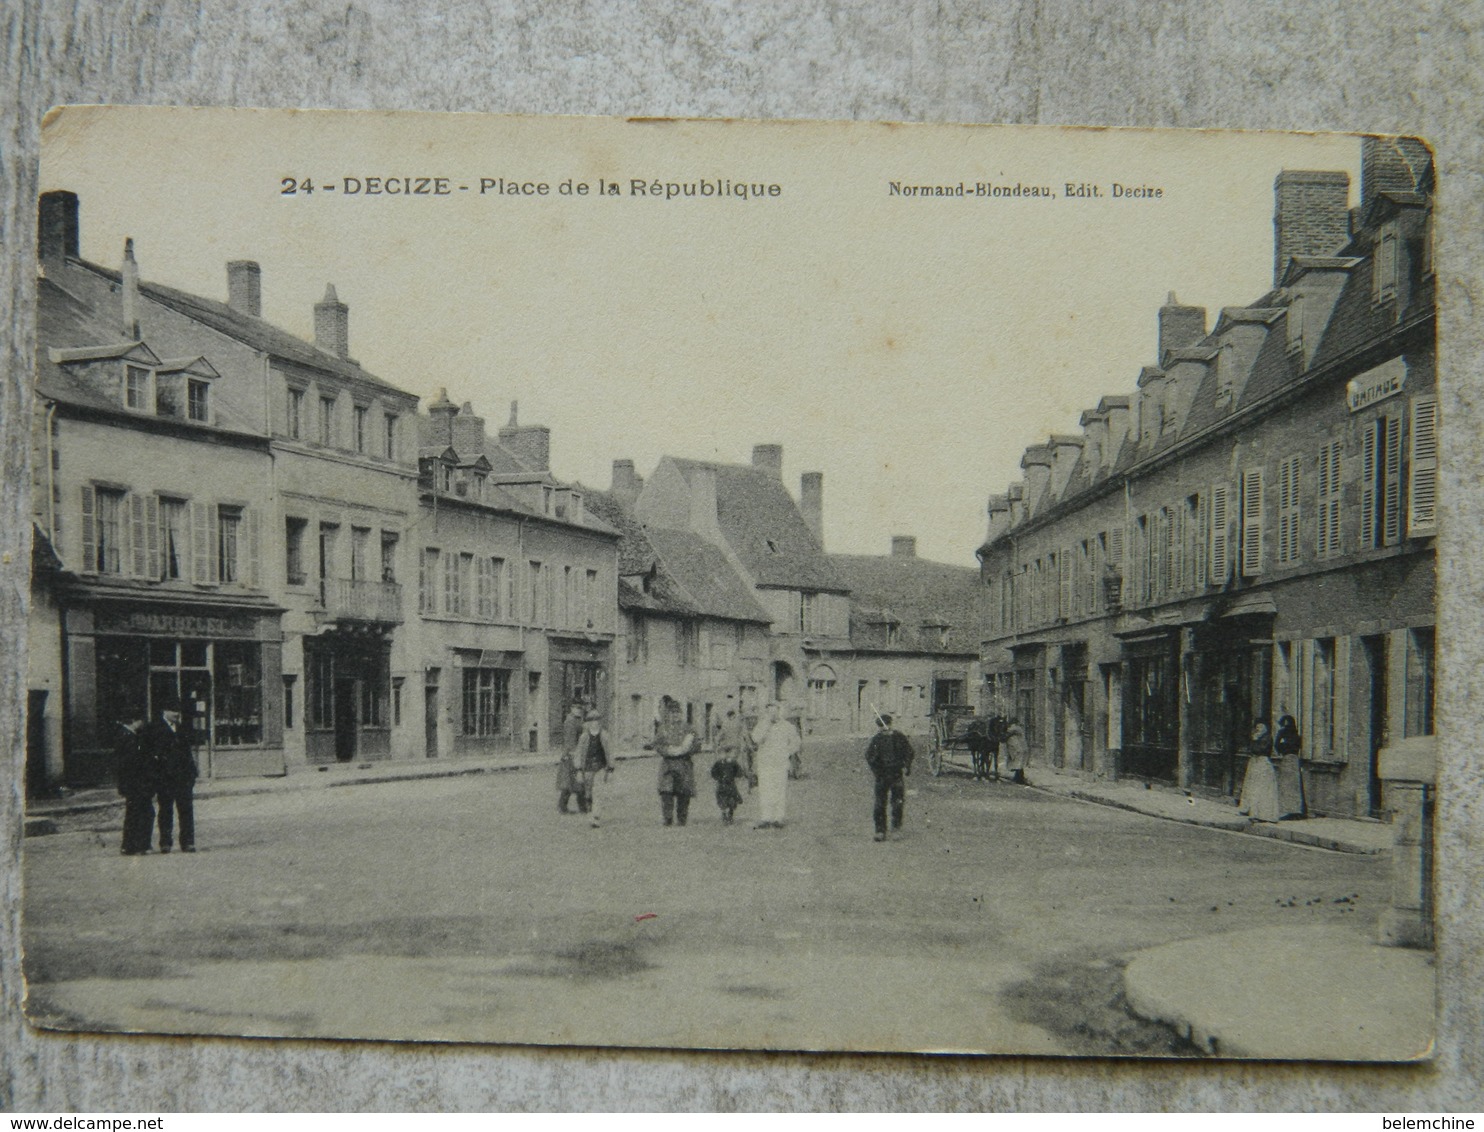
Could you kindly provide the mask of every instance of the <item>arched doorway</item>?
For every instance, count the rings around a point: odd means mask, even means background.
[[[773,689],[773,699],[780,703],[785,704],[792,702],[797,690],[797,678],[793,668],[787,661],[774,661],[772,665]]]

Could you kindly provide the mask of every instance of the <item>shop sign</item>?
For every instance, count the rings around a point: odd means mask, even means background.
[[[1357,412],[1402,392],[1406,376],[1406,366],[1404,361],[1398,357],[1348,382],[1346,388],[1347,405],[1351,413]]]
[[[95,614],[95,632],[185,638],[252,638],[255,633],[255,621],[252,617],[160,612],[136,609],[119,611],[100,609]]]

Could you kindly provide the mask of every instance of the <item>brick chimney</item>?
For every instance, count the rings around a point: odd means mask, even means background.
[[[550,455],[550,429],[545,426],[535,425],[521,426],[518,422],[518,401],[512,400],[509,423],[500,429],[498,434],[499,442],[510,450],[534,470],[549,471]]]
[[[440,387],[436,399],[427,405],[427,412],[432,422],[432,441],[447,448],[453,446],[454,425],[453,420],[459,411],[457,407],[448,397],[446,388]]]
[[[891,537],[891,556],[895,558],[916,558],[916,536],[896,535]]]
[[[42,263],[59,262],[66,258],[79,258],[79,199],[75,193],[63,189],[44,193],[40,197],[38,212],[38,258]]]
[[[1158,315],[1158,354],[1160,365],[1164,364],[1168,351],[1197,344],[1206,334],[1206,308],[1180,304],[1174,292],[1170,292]]]
[[[255,317],[261,317],[261,269],[257,262],[249,260],[235,260],[227,263],[228,289],[228,304],[234,311]]]
[[[348,307],[339,301],[333,284],[328,284],[323,299],[314,305],[314,324],[315,346],[340,358],[348,358]]]
[[[773,444],[762,444],[754,446],[752,456],[752,466],[768,473],[781,482],[782,476],[783,451],[781,445]]]
[[[801,477],[800,498],[800,511],[819,545],[823,550],[823,472],[804,472]]]
[[[614,459],[612,466],[612,477],[611,492],[624,504],[632,506],[643,488],[643,479],[637,475],[634,461],[630,459]]]
[[[1361,208],[1365,209],[1378,193],[1417,193],[1432,165],[1432,155],[1426,144],[1419,139],[1411,137],[1365,137],[1362,142]]]
[[[1283,170],[1275,180],[1274,247],[1274,286],[1280,286],[1289,261],[1293,256],[1333,256],[1349,241],[1350,229],[1348,206],[1349,175],[1341,171]]]
[[[452,430],[451,445],[462,459],[471,459],[483,453],[486,438],[485,427],[485,419],[475,414],[471,402],[466,401],[456,415],[451,418]]]
[[[121,274],[121,315],[122,329],[126,338],[138,339],[140,335],[139,324],[139,272],[132,238],[126,236]]]

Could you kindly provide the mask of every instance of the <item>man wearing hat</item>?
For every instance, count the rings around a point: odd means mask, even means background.
[[[115,766],[119,794],[125,799],[121,851],[123,855],[141,855],[149,851],[155,814],[153,802],[157,784],[151,757],[143,742],[144,712],[135,710],[120,726],[114,749]]]
[[[569,813],[568,804],[574,793],[578,795],[579,813],[584,809],[582,795],[579,789],[575,758],[578,745],[585,732],[585,711],[581,701],[574,701],[563,724],[562,747],[557,770],[558,809],[561,814]]]
[[[601,772],[605,779],[612,774],[614,766],[614,752],[608,733],[601,727],[601,715],[595,708],[585,713],[584,730],[577,742],[574,754],[574,764],[579,768],[578,791],[580,811],[590,813],[592,827],[597,828],[600,823],[599,806],[595,788],[596,778]]]
[[[879,842],[887,840],[887,808],[890,801],[891,829],[899,830],[903,821],[905,790],[903,775],[910,773],[914,752],[909,740],[892,726],[892,716],[885,712],[877,714],[878,732],[870,741],[865,757],[875,779],[873,818],[875,827],[875,840]]]
[[[660,757],[658,784],[663,824],[686,826],[690,799],[695,795],[694,772],[692,756],[700,744],[694,730],[683,724],[681,705],[673,700],[666,703],[664,717],[656,731],[654,749]]]
[[[162,705],[158,720],[148,733],[145,744],[153,759],[157,774],[159,846],[161,854],[172,851],[174,818],[179,814],[179,838],[181,851],[195,853],[193,791],[198,772],[188,727],[184,723],[178,702],[170,699]]]

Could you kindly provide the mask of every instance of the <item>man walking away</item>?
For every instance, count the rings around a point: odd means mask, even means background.
[[[155,815],[153,801],[157,786],[151,758],[141,739],[144,721],[142,712],[134,712],[128,720],[120,724],[114,751],[115,766],[119,793],[125,800],[121,851],[123,855],[141,855],[149,851]]]
[[[174,818],[179,815],[179,838],[181,850],[187,853],[195,853],[195,836],[193,802],[193,791],[198,772],[189,732],[185,726],[178,704],[171,702],[160,711],[160,720],[152,729],[146,742],[156,766],[159,814],[158,819],[160,852],[168,853],[172,850]]]
[[[905,794],[904,774],[909,774],[915,753],[907,737],[892,727],[892,715],[881,712],[878,716],[878,731],[868,745],[865,757],[875,779],[873,818],[875,827],[875,840],[879,842],[887,840],[887,804],[890,799],[892,830],[899,830],[903,822]]]

